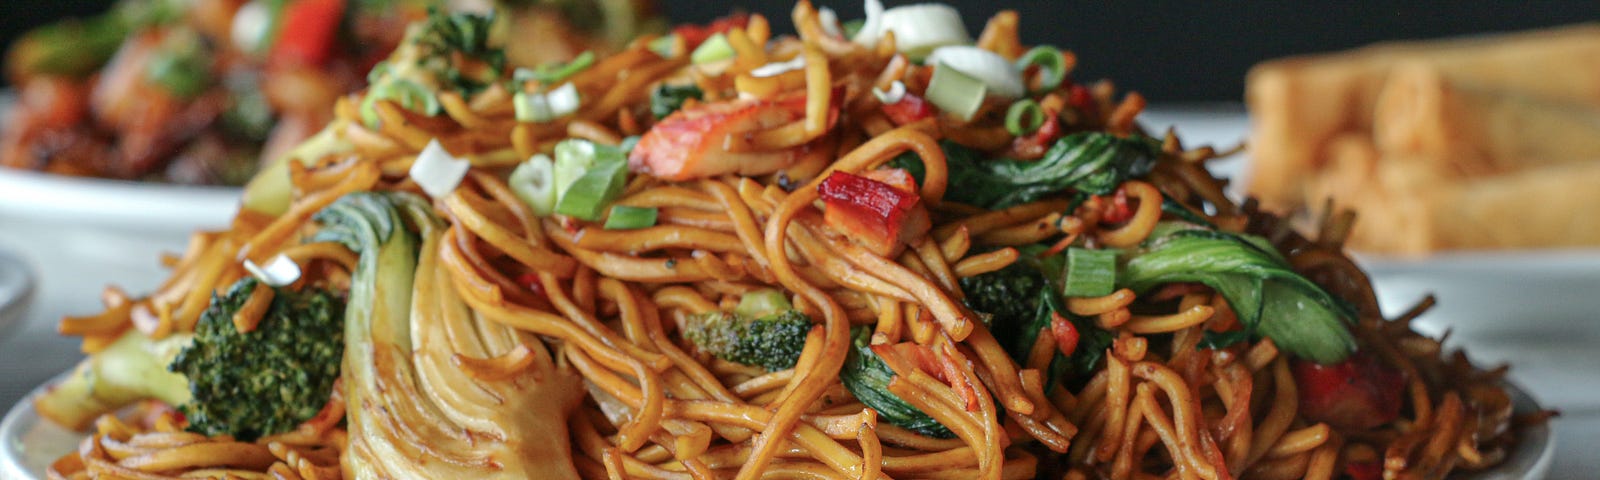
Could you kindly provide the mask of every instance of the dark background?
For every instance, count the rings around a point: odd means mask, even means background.
[[[1304,2],[1280,1],[1221,2],[1156,1],[995,1],[947,0],[967,15],[969,31],[976,36],[989,16],[1004,7],[1021,12],[1024,44],[1049,43],[1074,51],[1079,57],[1078,79],[1113,78],[1123,88],[1139,90],[1155,102],[1231,101],[1240,99],[1245,71],[1257,61],[1291,54],[1344,49],[1382,40],[1427,38],[1526,29],[1600,19],[1600,1],[1520,1]],[[111,3],[106,0],[0,0],[0,42],[9,45],[10,40],[28,27],[57,18],[96,13]],[[658,0],[665,14],[675,22],[703,22],[727,13],[735,2],[750,11],[764,13],[774,24],[774,32],[792,32],[788,14],[793,1],[775,0],[737,2]],[[813,0],[836,9],[843,19],[863,17],[860,0]],[[913,2],[887,0],[888,7]]]

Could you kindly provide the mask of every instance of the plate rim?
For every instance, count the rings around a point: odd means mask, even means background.
[[[10,249],[0,247],[0,342],[4,342],[9,336],[22,328],[28,311],[37,291],[37,274],[31,265]]]
[[[0,196],[0,215],[65,223],[90,224],[142,230],[182,231],[186,233],[198,228],[214,228],[226,226],[238,209],[243,188],[232,187],[180,185],[69,176],[4,167],[0,167],[0,190],[7,193]]]

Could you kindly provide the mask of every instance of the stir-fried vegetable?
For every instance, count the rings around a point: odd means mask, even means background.
[[[908,173],[897,169],[883,169],[867,172],[876,178],[835,171],[818,186],[818,193],[825,205],[824,219],[827,224],[868,250],[891,259],[911,240],[920,237],[932,226],[927,211],[915,189],[916,185]]]
[[[493,17],[462,13],[445,13],[433,11],[425,21],[414,23],[408,28],[404,39],[388,59],[373,68],[368,77],[370,87],[361,104],[362,120],[372,126],[378,122],[374,103],[385,100],[393,101],[404,108],[423,115],[437,115],[441,111],[436,96],[439,91],[453,91],[469,94],[482,90],[499,79],[505,66],[505,53],[497,38],[491,35]]]
[[[1301,357],[1325,364],[1341,361],[1355,348],[1354,340],[1345,324],[1355,317],[1352,309],[1294,271],[1277,251],[1258,237],[1222,232],[1177,222],[1163,222],[1139,248],[1131,251],[1119,274],[1118,283],[1141,293],[1158,285],[1176,282],[1198,282],[1218,291],[1228,302],[1245,328],[1274,340],[1280,348]]]
[[[680,109],[690,99],[703,99],[703,93],[699,87],[693,84],[676,85],[664,83],[652,91],[650,99],[650,109],[656,119],[664,119]]]
[[[871,328],[859,327],[853,330],[853,341],[852,348],[840,372],[840,380],[851,393],[865,405],[877,411],[881,419],[891,424],[935,438],[953,438],[954,434],[936,420],[889,391],[888,385],[895,374],[873,350],[870,344]]]
[[[523,478],[575,478],[568,443],[550,440],[567,438],[566,419],[583,391],[572,371],[556,366],[540,341],[531,334],[476,316],[451,283],[439,249],[443,229],[426,201],[413,195],[363,192],[347,195],[315,216],[323,226],[313,241],[336,241],[359,253],[358,265],[351,275],[349,301],[345,316],[345,367],[342,383],[348,410],[349,451],[341,464],[357,478],[475,478],[492,474]],[[533,359],[530,367],[509,373],[513,378],[487,381],[460,372],[480,356],[507,355],[517,351]],[[472,335],[457,335],[450,332],[479,332]]]
[[[189,379],[192,401],[178,405],[189,422],[189,430],[209,435],[227,434],[246,441],[265,435],[285,432],[314,417],[325,405],[339,376],[343,347],[343,303],[329,291],[317,289],[298,291],[276,288],[271,304],[255,330],[241,334],[231,318],[240,310],[258,281],[247,276],[211,303],[196,326],[194,342],[177,355],[169,369]]]
[[[1158,156],[1158,144],[1152,139],[1136,135],[1125,138],[1102,132],[1083,132],[1060,138],[1040,159],[1032,161],[1017,161],[1004,159],[980,160],[978,152],[947,141],[941,143],[947,159],[951,185],[961,185],[947,192],[946,200],[992,209],[998,209],[1038,200],[1069,189],[1080,194],[1104,195],[1110,193],[1125,180],[1144,176],[1152,168]],[[908,152],[896,158],[888,166],[906,169],[919,178],[924,170],[920,160]]]
[[[342,347],[340,314],[343,306],[330,292],[312,289],[300,292],[276,289],[271,303],[254,331],[239,333],[231,319],[241,309],[257,282],[248,276],[210,303],[193,334],[173,334],[158,340],[132,329],[111,345],[83,360],[69,377],[33,402],[42,415],[64,425],[80,429],[101,414],[109,413],[140,400],[155,399],[180,408],[188,417],[191,430],[209,435],[228,434],[244,440],[286,431],[315,416],[329,400],[332,384],[339,376]]]
[[[558,144],[555,149],[554,180],[559,191],[555,205],[555,213],[590,221],[599,220],[613,201],[620,196],[625,185],[628,171],[624,154],[618,148],[577,139],[569,139]]]
[[[722,359],[737,363],[760,366],[771,372],[792,368],[798,360],[808,333],[813,327],[812,319],[793,308],[777,291],[754,291],[744,295],[734,312],[709,312],[691,317],[685,324],[684,336],[702,350]]]

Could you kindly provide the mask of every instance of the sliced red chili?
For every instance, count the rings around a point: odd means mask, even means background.
[[[897,126],[911,123],[934,116],[934,109],[932,104],[920,96],[906,92],[898,102],[883,105],[882,109],[885,115]]]
[[[1070,357],[1077,349],[1080,337],[1080,334],[1076,326],[1068,319],[1062,316],[1059,313],[1051,312],[1051,333],[1055,338],[1058,349],[1062,355]]]

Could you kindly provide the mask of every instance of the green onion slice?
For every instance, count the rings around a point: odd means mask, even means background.
[[[1023,99],[1012,104],[1008,109],[1005,121],[1005,126],[1008,132],[1015,136],[1023,136],[1031,134],[1039,128],[1045,121],[1045,114],[1037,102],[1031,99]]]
[[[655,38],[649,42],[648,48],[663,58],[674,58],[678,55],[677,48],[677,41],[678,37],[674,34],[669,34]]]
[[[1069,297],[1097,297],[1112,293],[1116,276],[1116,251],[1070,247],[1067,251],[1067,265],[1064,282],[1063,295]]]
[[[736,52],[723,34],[717,33],[708,38],[691,53],[691,61],[696,64],[703,64],[716,62],[733,58],[736,54]]]
[[[517,197],[530,207],[535,215],[547,216],[554,212],[557,196],[554,173],[554,163],[550,156],[540,153],[532,156],[529,160],[518,165],[511,174],[507,183]]]
[[[1066,78],[1066,59],[1062,52],[1053,46],[1043,45],[1032,48],[1017,59],[1016,67],[1019,72],[1024,72],[1031,66],[1039,66],[1038,84],[1036,91],[1048,91],[1056,89]]]
[[[590,221],[599,220],[608,205],[621,195],[626,182],[627,168],[626,158],[618,148],[577,139],[571,139],[559,142],[555,148],[554,179],[559,192],[554,213]]]
[[[531,72],[531,78],[547,85],[554,84],[566,79],[577,73],[587,69],[594,64],[596,57],[592,51],[585,51],[566,64],[553,63],[539,66]]]
[[[612,206],[603,227],[608,230],[626,230],[647,228],[655,225],[658,217],[658,209],[653,207],[637,207],[622,205]]]
[[[983,81],[946,65],[940,64],[934,70],[925,94],[927,99],[942,110],[966,121],[970,120],[980,107],[987,94],[987,86]]]

